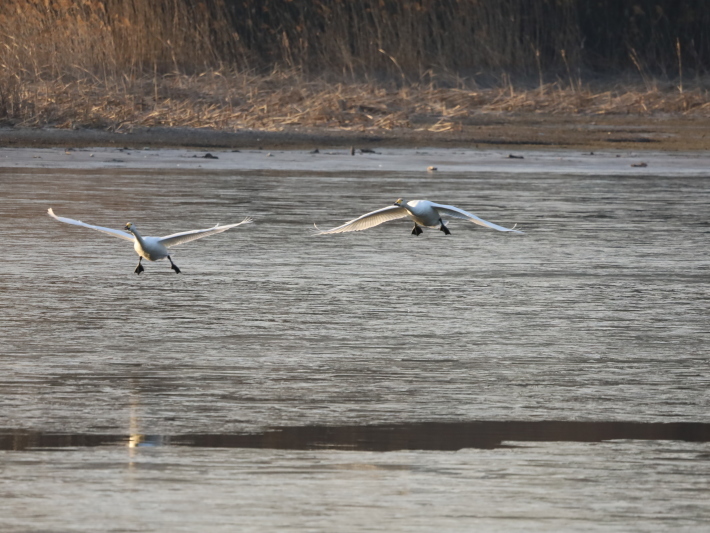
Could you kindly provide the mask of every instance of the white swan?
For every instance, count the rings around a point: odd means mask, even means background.
[[[93,229],[134,243],[134,249],[139,256],[139,262],[134,272],[138,275],[145,270],[141,263],[143,258],[152,261],[161,260],[167,258],[171,264],[171,268],[178,274],[182,271],[173,263],[167,248],[219,233],[243,224],[252,223],[252,219],[248,217],[239,223],[221,226],[217,225],[212,228],[182,232],[163,237],[143,237],[138,231],[135,225],[129,222],[125,227],[125,231],[87,224],[77,220],[56,216],[50,207],[47,213],[57,221]]]
[[[439,229],[447,235],[451,234],[442,217],[448,217],[465,220],[500,231],[511,232],[523,234],[520,230],[506,228],[487,221],[454,206],[444,205],[424,200],[416,200],[410,201],[400,198],[391,206],[368,213],[330,230],[318,231],[318,235],[364,230],[392,220],[408,217],[414,221],[414,227],[411,233],[417,236],[423,232],[420,226],[433,227],[439,226]]]

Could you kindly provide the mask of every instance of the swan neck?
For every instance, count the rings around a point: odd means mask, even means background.
[[[133,229],[132,232],[138,242],[143,246],[144,242],[143,238],[140,234],[136,229]]]

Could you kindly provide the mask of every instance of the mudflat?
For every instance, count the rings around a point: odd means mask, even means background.
[[[151,147],[155,148],[184,147],[223,149],[257,148],[270,149],[307,149],[345,147],[356,149],[384,147],[400,148],[413,147],[517,147],[525,150],[563,148],[596,150],[609,149],[670,151],[700,151],[710,149],[710,120],[700,116],[666,115],[607,115],[483,114],[445,131],[433,131],[430,123],[414,124],[411,128],[347,130],[327,127],[285,127],[276,132],[251,129],[223,130],[208,128],[160,127],[136,127],[121,133],[101,129],[81,128],[76,129],[8,127],[0,129],[0,147]]]

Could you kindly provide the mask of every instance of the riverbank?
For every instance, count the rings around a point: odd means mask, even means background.
[[[710,122],[705,117],[664,115],[660,116],[619,115],[609,116],[567,116],[536,114],[487,114],[445,131],[433,131],[425,124],[415,127],[357,131],[331,127],[285,127],[280,131],[267,131],[256,129],[243,129],[228,131],[212,128],[162,127],[135,127],[123,132],[109,131],[97,128],[52,128],[10,127],[0,128],[0,147],[88,147],[167,148],[244,149],[296,149],[345,148],[362,149],[419,147],[516,148],[528,150],[564,148],[589,150],[618,149],[630,150],[687,151],[710,150]]]

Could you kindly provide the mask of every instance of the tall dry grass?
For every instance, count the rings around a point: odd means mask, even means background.
[[[426,127],[434,130],[456,128],[478,113],[512,112],[581,113],[707,113],[709,100],[703,76],[710,54],[710,43],[704,34],[710,15],[701,0],[640,2],[629,0],[79,0],[5,0],[0,3],[0,120],[10,124],[105,127],[119,129],[140,125],[165,125],[279,129],[300,124],[359,128]],[[617,74],[632,71],[642,83],[621,85],[617,80],[591,89],[595,70]]]
[[[187,0],[157,0],[148,2],[141,0],[4,0],[0,5],[0,54],[3,70],[54,78],[89,74],[100,77],[111,74],[134,75],[150,70],[164,72],[177,67],[199,69],[212,68],[233,51],[231,34],[223,1],[195,2]]]
[[[572,2],[565,0],[398,0],[333,0],[329,1],[231,0],[228,5],[241,46],[270,63],[276,62],[310,72],[335,72],[352,76],[379,75],[417,77],[432,70],[466,71],[491,70],[537,70],[541,60],[546,66],[560,62],[559,50],[567,50],[571,60],[575,62],[580,38]]]

